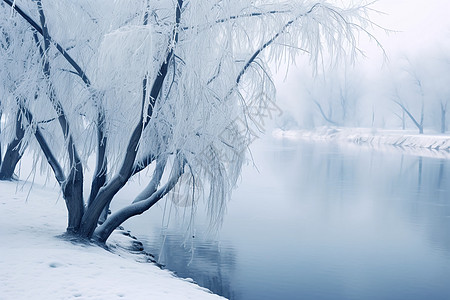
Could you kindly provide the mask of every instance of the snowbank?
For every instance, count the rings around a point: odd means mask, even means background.
[[[31,184],[24,182],[0,182],[0,299],[157,299],[224,299],[192,283],[190,279],[184,280],[176,277],[168,271],[162,270],[152,263],[141,263],[147,259],[139,250],[134,253],[124,249],[131,245],[139,247],[139,243],[119,231],[111,238],[115,254],[96,246],[75,244],[57,237],[63,232],[66,225],[66,213],[64,201],[58,195],[57,189],[40,186],[36,184],[30,190]]]
[[[400,150],[409,154],[448,159],[450,158],[450,136],[446,135],[432,134],[423,134],[421,135],[411,131],[391,130],[381,130],[362,128],[348,128],[326,127],[321,127],[314,130],[292,130],[284,131],[280,129],[273,130],[273,136],[278,138],[297,139],[304,139],[326,141],[330,141],[351,142],[356,144],[365,145],[379,149],[386,149],[387,146],[392,150]]]

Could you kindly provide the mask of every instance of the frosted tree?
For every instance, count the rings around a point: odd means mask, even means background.
[[[321,61],[325,52],[336,60],[345,57],[353,58],[358,52],[357,43],[360,34],[371,35],[368,30],[373,24],[369,21],[370,4],[362,3],[342,8],[326,1],[186,1],[152,1],[142,0],[120,1],[22,1],[2,0],[1,8],[2,43],[8,44],[9,36],[18,41],[10,46],[9,54],[0,58],[8,67],[0,72],[2,80],[17,71],[14,65],[26,63],[25,71],[14,77],[3,88],[2,106],[6,128],[13,128],[11,121],[19,120],[24,131],[22,144],[35,153],[35,157],[46,162],[61,188],[68,212],[67,234],[104,243],[115,228],[130,217],[144,213],[173,190],[175,196],[191,199],[200,196],[206,198],[209,214],[215,219],[220,217],[238,177],[249,145],[260,128],[261,109],[267,108],[275,99],[275,90],[268,67],[269,62],[291,64],[298,53],[307,53],[313,65]],[[130,178],[148,167],[154,174],[137,199],[130,199],[130,204],[106,217],[104,212]],[[96,156],[96,170],[92,179],[89,199],[83,199],[84,171],[90,156]]]

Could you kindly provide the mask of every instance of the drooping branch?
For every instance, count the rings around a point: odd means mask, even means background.
[[[320,3],[316,3],[306,12],[299,15],[295,18],[289,21],[283,25],[281,29],[260,47],[254,52],[246,62],[236,78],[235,84],[229,91],[227,97],[236,89],[240,82],[243,76],[252,64],[263,51],[271,45],[284,33],[285,33],[290,26],[299,19],[305,16],[310,14],[317,8],[322,5]],[[218,23],[224,22],[229,20],[238,19],[241,17],[246,17],[243,15],[239,17],[231,17],[224,19],[220,19]],[[247,16],[262,16],[264,13],[254,13]],[[218,73],[208,81],[209,85],[214,79],[218,78]],[[273,11],[273,13],[281,13],[285,11]],[[220,72],[220,68],[219,68],[217,72]]]
[[[173,167],[172,174],[167,183],[148,197],[123,208],[110,216],[105,222],[96,229],[93,238],[98,242],[104,244],[115,228],[116,228],[129,218],[141,214],[149,209],[173,189],[184,171],[184,162],[180,159],[176,159]]]
[[[178,42],[179,36],[181,17],[182,8],[183,4],[183,0],[177,0],[176,12],[175,17],[175,25],[173,30],[173,34],[172,41],[169,41],[166,58],[160,68],[156,78],[152,86],[150,93],[150,102],[147,111],[147,115],[144,121],[144,128],[147,126],[152,116],[154,107],[161,91],[163,86],[163,84],[168,72],[168,67],[174,55],[174,48]]]

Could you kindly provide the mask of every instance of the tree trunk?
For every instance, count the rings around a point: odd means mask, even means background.
[[[445,105],[441,103],[441,133],[445,133],[446,131],[446,105]]]
[[[68,223],[67,232],[71,234],[77,233],[80,227],[81,220],[84,213],[83,190],[83,177],[82,166],[81,162],[77,160],[76,164],[73,166],[69,176],[63,186],[63,192],[64,198],[68,212]]]
[[[104,134],[102,124],[97,126],[97,150],[98,148],[97,157],[96,168],[94,173],[94,177],[91,186],[91,190],[88,201],[88,206],[93,202],[99,191],[101,187],[105,185],[106,179],[107,168],[106,147],[107,140]],[[103,117],[99,115],[98,120],[103,122]]]
[[[104,131],[103,127],[104,121],[104,116],[103,112],[98,112],[98,121],[101,122],[97,127],[97,150],[98,148],[97,157],[96,167],[94,175],[91,186],[91,191],[88,200],[88,208],[90,205],[98,195],[100,188],[104,186],[106,182],[107,166],[106,147],[107,139],[104,135]],[[109,208],[108,204],[104,209],[99,219],[99,223],[103,223],[106,218]]]
[[[127,180],[121,177],[122,176],[117,176],[112,180],[105,186],[100,189],[98,194],[94,201],[90,204],[88,208],[84,214],[80,225],[80,229],[78,233],[81,237],[86,238],[91,238],[94,231],[97,225],[100,216],[105,207],[109,204],[116,193],[126,184]]]
[[[2,165],[2,152],[1,139],[0,141],[0,169]],[[0,103],[0,138],[1,136],[1,121],[2,115],[1,104],[1,100]]]
[[[421,115],[419,131],[419,134],[423,134],[424,120],[424,107],[423,92],[422,94],[422,98]]]
[[[8,145],[0,170],[0,180],[12,180],[15,168],[22,156],[22,152],[20,151],[21,143],[23,139],[25,131],[22,126],[22,117],[20,112],[17,112],[16,119],[16,131],[14,140]]]
[[[406,128],[406,120],[405,113],[406,112],[402,111],[402,130],[405,130]]]
[[[58,119],[64,138],[67,142],[67,148],[70,164],[70,171],[69,175],[62,185],[63,196],[68,210],[68,223],[67,232],[73,234],[77,233],[80,227],[81,220],[84,213],[83,186],[83,167],[72,137],[68,120],[64,111],[63,106],[57,96],[51,80],[51,69],[49,60],[47,56],[51,45],[51,38],[48,31],[46,17],[40,0],[36,2],[38,9],[39,17],[42,28],[42,35],[44,43],[44,51],[40,51],[43,62],[43,73],[48,85],[48,97],[55,110],[58,115]]]

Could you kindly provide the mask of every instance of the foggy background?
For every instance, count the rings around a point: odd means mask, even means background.
[[[396,101],[405,106],[418,121],[419,121],[423,102],[425,132],[439,132],[441,128],[442,109],[447,108],[450,95],[450,75],[448,71],[450,67],[450,20],[448,16],[450,4],[447,0],[418,1],[397,0],[393,1],[381,0],[372,7],[380,12],[375,11],[369,16],[380,28],[375,28],[374,35],[383,48],[382,50],[376,42],[363,35],[359,38],[361,52],[352,65],[345,62],[332,66],[325,60],[325,66],[318,66],[317,71],[308,65],[308,55],[299,55],[296,66],[290,66],[288,77],[284,68],[273,68],[277,89],[278,103],[285,113],[276,121],[276,126],[286,129],[307,129],[327,125],[354,127],[369,127],[391,129],[402,129],[404,119],[406,129],[417,129],[414,124],[408,117],[403,115],[402,109]],[[445,111],[446,119],[450,118]]]

